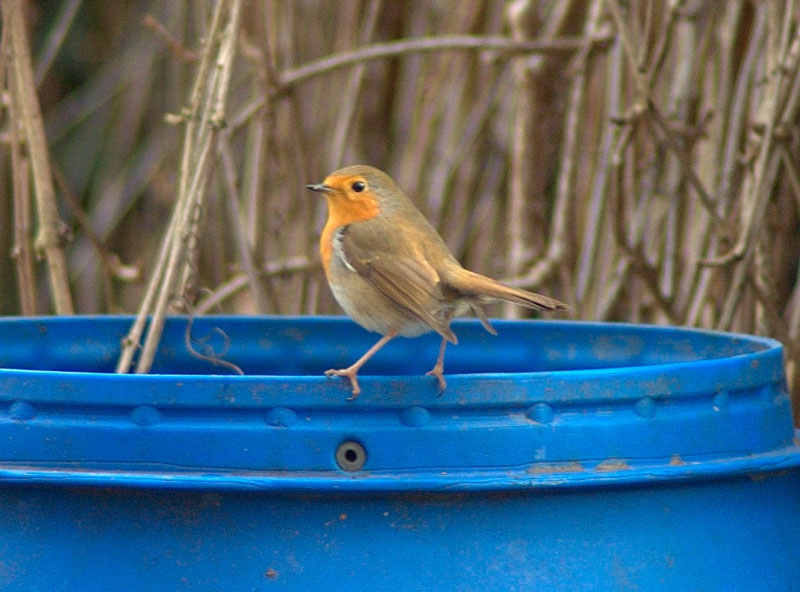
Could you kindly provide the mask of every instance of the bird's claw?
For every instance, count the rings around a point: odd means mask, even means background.
[[[433,376],[437,377],[439,390],[438,395],[440,396],[445,390],[447,385],[443,375],[443,366],[436,364],[433,369],[432,369],[426,373],[426,376]]]
[[[346,399],[349,401],[355,400],[359,395],[361,391],[357,378],[357,371],[350,368],[344,369],[330,369],[324,372],[325,376],[329,377],[345,377],[349,379],[352,387],[352,395]]]

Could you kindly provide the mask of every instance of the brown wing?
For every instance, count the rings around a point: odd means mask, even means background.
[[[457,339],[449,327],[449,316],[445,314],[443,304],[445,300],[437,273],[419,250],[400,233],[390,237],[372,220],[350,224],[342,230],[340,242],[347,263],[397,306],[422,322],[451,342],[456,343]]]

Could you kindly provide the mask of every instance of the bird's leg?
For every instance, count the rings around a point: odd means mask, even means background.
[[[443,361],[447,342],[446,338],[442,337],[438,358],[435,365],[430,371],[426,373],[426,376],[435,376],[438,381],[439,391],[440,395],[446,388],[446,382],[443,375]]]
[[[387,343],[397,335],[397,331],[395,330],[386,334],[352,365],[344,369],[330,369],[325,371],[325,375],[329,377],[336,376],[349,378],[352,388],[352,396],[346,399],[350,401],[356,399],[361,392],[357,377],[358,370],[378,351]]]
[[[489,321],[483,308],[480,304],[470,303],[470,307],[475,315],[480,321],[482,325],[486,331],[493,335],[497,335],[497,332],[494,328]]]

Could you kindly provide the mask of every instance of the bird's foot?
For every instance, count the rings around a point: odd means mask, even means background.
[[[344,369],[328,369],[324,374],[328,377],[345,377],[349,379],[352,387],[352,395],[346,399],[352,401],[358,397],[361,391],[357,377],[357,369],[352,367]]]
[[[443,363],[437,363],[431,370],[426,373],[426,376],[434,376],[438,379],[439,395],[441,395],[445,390],[447,385],[443,375]]]

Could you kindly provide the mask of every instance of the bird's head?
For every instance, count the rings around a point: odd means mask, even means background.
[[[355,165],[336,170],[326,177],[322,183],[306,185],[306,188],[324,195],[329,206],[329,215],[339,219],[344,223],[369,219],[377,216],[382,212],[394,210],[408,199],[390,177],[376,168],[365,165]]]

